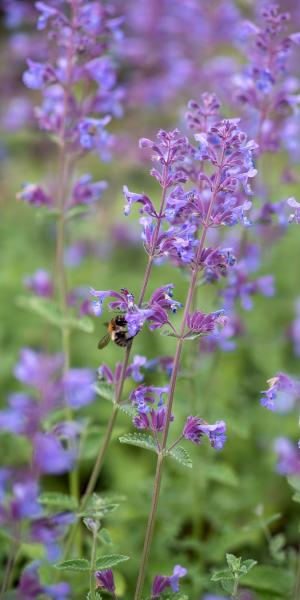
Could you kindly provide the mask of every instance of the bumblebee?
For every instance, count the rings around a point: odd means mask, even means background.
[[[129,337],[128,333],[127,322],[124,316],[120,314],[113,318],[107,323],[105,323],[108,331],[98,343],[98,349],[102,349],[108,345],[111,340],[119,346],[122,347],[127,347],[133,337]]]

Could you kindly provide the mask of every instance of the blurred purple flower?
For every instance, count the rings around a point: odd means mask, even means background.
[[[284,373],[279,373],[274,377],[267,381],[269,386],[268,390],[263,391],[263,396],[260,401],[261,405],[273,411],[285,412],[292,409],[294,407],[295,403],[300,397],[300,382],[296,379]]]
[[[277,470],[280,474],[285,475],[300,475],[300,449],[287,438],[281,437],[275,441],[274,448],[277,455]]]
[[[42,269],[38,269],[30,276],[26,276],[24,279],[24,283],[27,288],[35,294],[42,297],[49,298],[53,296],[54,290],[54,285],[52,279],[50,275],[46,270]]]
[[[32,541],[43,544],[46,548],[48,561],[56,561],[60,556],[60,548],[58,542],[65,534],[69,525],[75,522],[75,516],[69,512],[60,513],[50,516],[42,517],[33,521],[31,525],[29,534]]]
[[[76,453],[75,449],[65,449],[60,440],[53,433],[37,433],[33,440],[33,466],[40,474],[61,474],[70,471],[74,466],[76,457]]]
[[[103,192],[108,186],[107,182],[103,181],[92,182],[92,176],[89,174],[85,174],[80,177],[76,182],[72,190],[71,197],[70,206],[82,205],[83,204],[88,205],[92,205],[101,198]]]
[[[94,385],[96,381],[95,373],[91,369],[83,368],[71,368],[63,379],[63,384],[68,404],[74,409],[78,409],[93,402],[95,395]]]
[[[36,600],[41,594],[45,594],[52,600],[67,600],[71,590],[69,584],[64,582],[47,586],[41,584],[38,572],[38,569],[41,563],[39,561],[35,561],[27,566],[22,572],[17,592],[17,598],[21,600]]]
[[[29,204],[37,207],[44,206],[50,207],[53,206],[53,201],[51,197],[44,191],[42,187],[36,184],[30,183],[24,183],[21,191],[17,195],[17,199],[23,200]]]

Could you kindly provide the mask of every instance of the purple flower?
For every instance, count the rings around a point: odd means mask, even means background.
[[[45,64],[33,61],[28,58],[27,62],[29,69],[23,73],[23,81],[28,88],[35,89],[40,89],[49,84],[53,83],[56,79],[55,71],[50,64]]]
[[[24,348],[20,353],[20,359],[14,370],[15,377],[20,381],[25,384],[38,389],[46,389],[48,380],[55,376],[62,366],[63,360],[62,355],[58,354],[52,356],[41,352],[37,352],[29,348]]]
[[[32,275],[24,278],[24,283],[27,288],[35,294],[42,297],[49,298],[53,296],[54,290],[54,285],[50,275],[45,269],[39,269]]]
[[[37,433],[33,440],[33,444],[34,448],[33,453],[33,463],[34,467],[39,473],[46,474],[60,474],[72,470],[76,457],[76,451],[73,449],[68,450],[64,448],[59,439],[54,435],[50,433]]]
[[[193,313],[188,315],[187,320],[187,324],[189,331],[187,335],[194,334],[199,334],[203,335],[211,333],[215,331],[218,325],[223,326],[226,324],[226,317],[224,317],[224,310],[220,310],[212,313],[205,314],[198,310]]]
[[[23,200],[29,204],[36,207],[45,206],[50,207],[53,205],[53,201],[51,197],[44,191],[42,187],[36,184],[28,183],[23,183],[22,191],[17,194],[17,198]]]
[[[63,383],[68,404],[74,409],[78,409],[89,404],[94,401],[95,393],[94,386],[96,379],[94,372],[90,369],[84,368],[74,368],[69,370],[67,374],[64,376]]]
[[[15,393],[10,395],[8,401],[10,407],[0,411],[0,429],[6,430],[19,435],[32,436],[38,429],[42,413],[40,406],[35,400],[26,394],[22,393]]]
[[[65,513],[61,513],[48,517],[42,517],[32,522],[30,530],[30,536],[33,541],[43,544],[47,551],[47,556],[49,561],[53,561],[58,559],[60,555],[60,549],[57,541],[64,536],[69,525],[75,521],[75,517],[72,513],[66,512]]]
[[[179,579],[183,577],[187,574],[187,569],[179,565],[176,565],[173,570],[173,574],[170,576],[156,575],[153,581],[151,595],[152,598],[156,598],[160,596],[164,592],[166,588],[170,587],[174,593],[179,592]]]
[[[290,327],[288,333],[289,338],[292,340],[294,347],[294,351],[296,356],[300,356],[300,296],[296,301],[296,317]]]
[[[297,199],[293,198],[289,198],[287,201],[287,203],[292,209],[293,207],[293,212],[289,217],[289,222],[293,222],[294,221],[298,224],[300,224],[300,203],[295,200]]]
[[[37,29],[41,31],[42,30],[46,29],[48,25],[48,21],[54,17],[56,17],[61,14],[54,8],[50,6],[49,5],[39,1],[35,3],[35,5],[36,9],[40,11],[40,15],[38,19],[37,25]]]
[[[102,306],[105,299],[111,297],[116,299],[116,300],[108,304],[109,308],[113,310],[119,310],[123,312],[130,309],[134,307],[134,297],[128,290],[122,289],[121,294],[112,290],[100,291],[90,288],[90,294],[97,299],[92,302],[92,307],[95,315],[100,316],[102,312]]]
[[[114,594],[115,590],[115,585],[113,573],[111,569],[106,569],[108,570],[97,571],[95,572],[95,576],[97,584],[97,588],[104,589],[109,592],[113,594]]]
[[[277,470],[280,474],[285,475],[300,475],[300,449],[287,438],[282,437],[275,440],[274,448],[278,458],[277,463]]]
[[[101,86],[101,90],[111,90],[115,86],[116,82],[116,71],[111,58],[107,56],[103,56],[101,57],[97,57],[86,63],[84,67],[85,71],[87,72],[91,79],[95,81]]]
[[[41,513],[41,507],[38,501],[39,492],[40,494],[38,483],[32,478],[29,477],[22,480],[14,482],[12,486],[13,497],[10,503],[10,512],[12,520],[19,520],[38,517]]]
[[[35,561],[27,566],[22,572],[18,588],[18,597],[21,600],[36,600],[41,594],[45,594],[52,600],[67,600],[70,592],[70,587],[68,583],[63,582],[49,586],[41,584],[38,572],[38,569],[40,565],[40,561]]]
[[[189,416],[184,427],[182,436],[198,445],[202,442],[203,435],[206,435],[209,439],[210,443],[212,447],[218,450],[222,449],[224,444],[226,440],[226,423],[223,421],[218,421],[214,424],[210,425],[208,424],[202,419],[198,417]]]
[[[141,211],[140,209],[141,214],[147,214],[153,216],[157,216],[155,209],[150,199],[146,195],[130,192],[127,186],[123,186],[123,193],[125,197],[126,201],[124,208],[124,213],[126,217],[130,214],[131,206],[135,203],[140,203],[142,206]]]
[[[86,150],[97,150],[101,151],[107,145],[108,139],[108,135],[104,128],[110,122],[110,118],[111,117],[107,116],[101,119],[87,118],[81,121],[78,126],[79,135],[79,139],[81,147]]]
[[[82,205],[83,204],[87,205],[91,205],[101,198],[103,191],[108,188],[107,182],[104,181],[92,182],[92,177],[89,173],[81,176],[79,180],[75,184],[72,191],[71,197],[70,206]]]
[[[296,400],[300,398],[300,382],[297,380],[283,373],[279,373],[274,377],[267,381],[269,386],[268,390],[263,390],[263,396],[260,401],[261,405],[273,411],[285,412],[293,407]]]

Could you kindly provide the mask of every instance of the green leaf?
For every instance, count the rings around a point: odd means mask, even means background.
[[[228,553],[226,555],[226,560],[229,568],[233,573],[237,573],[239,571],[241,564],[241,557],[236,557],[235,555]]]
[[[59,305],[50,299],[36,296],[19,296],[16,300],[17,305],[22,308],[32,311],[53,325],[62,328],[65,324],[71,329],[78,329],[87,333],[91,333],[94,329],[94,325],[92,320],[86,316],[80,318],[73,314],[69,311],[67,318],[65,318]]]
[[[40,504],[50,507],[57,508],[65,510],[75,511],[78,507],[78,503],[76,499],[66,494],[53,492],[45,492],[40,495],[38,500]]]
[[[166,452],[166,454],[170,456],[184,466],[188,468],[192,468],[192,461],[189,454],[186,450],[186,449],[181,446],[177,446],[171,450]]]
[[[107,545],[112,545],[112,540],[108,530],[104,528],[100,530],[98,537],[102,543],[106,544]]]
[[[65,220],[69,220],[77,216],[80,216],[91,212],[91,205],[78,204],[78,205],[71,207],[67,212],[65,216]]]
[[[118,554],[113,554],[109,555],[105,555],[96,559],[96,568],[99,570],[103,570],[111,568],[120,563],[129,560],[129,556],[126,556]]]
[[[274,536],[273,536],[271,540],[269,545],[270,551],[272,557],[279,562],[283,562],[285,558],[285,553],[283,550],[284,547],[286,542],[285,536],[282,534],[278,534]]]
[[[257,565],[255,569],[243,577],[243,585],[247,586],[256,590],[263,591],[273,592],[276,594],[281,594],[285,600],[289,597],[293,586],[293,574],[283,569],[276,567]]]
[[[114,403],[115,401],[115,395],[114,386],[110,384],[100,382],[95,385],[95,390],[98,395],[102,398],[109,401]]]
[[[256,561],[252,559],[247,559],[242,562],[242,565],[240,569],[240,572],[244,574],[248,573],[256,564],[257,566],[257,561]]]
[[[196,339],[201,336],[203,336],[203,333],[188,333],[190,334],[186,334],[183,339],[185,340],[183,341],[187,341]]]
[[[81,559],[72,559],[60,562],[60,563],[55,564],[55,567],[60,570],[73,571],[89,571],[90,567],[89,562],[85,559],[79,558]]]
[[[119,437],[119,441],[122,443],[136,446],[144,448],[153,451],[157,454],[158,450],[156,442],[152,436],[148,434],[136,433],[129,433]]]
[[[108,513],[113,511],[119,507],[119,502],[125,498],[123,497],[112,497],[114,498],[103,497],[97,494],[93,494],[89,501],[87,506],[85,510],[79,516],[86,517],[91,517],[100,519]]]
[[[135,410],[131,403],[123,403],[121,404],[119,404],[119,409],[127,415],[131,417],[133,417],[135,414]]]
[[[289,484],[295,491],[300,493],[300,477],[295,475],[296,476],[289,476],[288,475],[287,480]]]
[[[215,571],[211,577],[211,581],[233,580],[234,578],[230,570],[228,569],[223,569],[225,570]]]
[[[96,590],[95,593],[95,599],[98,600],[102,600],[103,597],[102,596],[99,590]],[[92,596],[90,592],[89,591],[86,597],[86,600],[92,600]]]

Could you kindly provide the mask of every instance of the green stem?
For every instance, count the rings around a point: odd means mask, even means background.
[[[96,592],[95,579],[96,561],[97,543],[97,539],[98,531],[96,530],[97,531],[93,531],[93,539],[91,556],[90,571],[90,592],[91,600],[96,600]]]
[[[0,600],[4,599],[4,595],[8,588],[11,577],[15,564],[17,556],[17,551],[18,545],[12,543],[11,551],[7,559],[4,575],[0,593]]]
[[[239,582],[238,578],[235,577],[234,582],[234,588],[231,596],[232,600],[238,600],[238,590]]]

